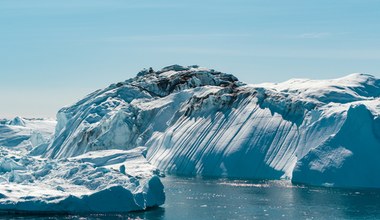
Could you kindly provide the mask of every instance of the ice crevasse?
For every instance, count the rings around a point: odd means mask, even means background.
[[[324,80],[294,79],[281,83],[270,83],[250,85],[239,81],[235,76],[210,69],[193,66],[188,67],[173,65],[154,72],[145,70],[132,79],[113,84],[104,89],[95,91],[75,104],[60,110],[54,138],[50,144],[39,150],[45,158],[65,158],[78,156],[88,152],[113,149],[128,150],[143,147],[147,149],[145,156],[150,163],[163,171],[173,174],[215,176],[261,179],[289,179],[297,183],[343,187],[380,187],[380,118],[380,80],[368,74],[352,74],[338,79]]]

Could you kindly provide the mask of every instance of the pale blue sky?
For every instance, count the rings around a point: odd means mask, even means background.
[[[151,66],[156,69],[172,64],[190,65],[195,64],[234,74],[243,81],[250,83],[259,83],[267,81],[277,82],[296,77],[309,78],[333,78],[356,72],[364,72],[380,77],[380,0],[346,0],[342,1],[320,0],[275,1],[253,0],[190,0],[186,1],[162,0],[149,1],[143,0],[67,0],[63,1],[53,0],[1,0],[0,5],[0,118],[18,116],[54,117],[57,110],[62,106],[71,104],[94,90],[134,76],[140,69]]]

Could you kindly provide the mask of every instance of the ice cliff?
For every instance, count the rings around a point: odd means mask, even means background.
[[[362,74],[353,74],[342,78],[329,80],[317,80],[297,79],[284,82],[249,85],[241,82],[233,75],[195,66],[186,67],[174,65],[155,72],[143,70],[134,78],[111,85],[104,89],[95,91],[75,104],[60,110],[57,117],[58,122],[52,142],[47,146],[43,146],[36,149],[44,158],[58,159],[76,157],[90,152],[102,150],[132,150],[142,146],[148,150],[143,154],[151,164],[168,173],[176,174],[268,179],[290,179],[294,182],[306,184],[351,187],[380,187],[380,98],[380,80],[370,75]]]

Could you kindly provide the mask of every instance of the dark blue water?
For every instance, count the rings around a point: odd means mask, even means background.
[[[283,181],[253,181],[231,180],[191,178],[171,177],[167,177],[162,179],[166,189],[167,200],[164,206],[149,211],[126,214],[114,215],[100,215],[80,216],[76,215],[64,216],[27,216],[3,215],[2,218],[11,219],[130,219],[200,219],[204,220],[211,219],[380,219],[380,190],[356,190],[310,187],[302,186],[294,186],[287,182]]]

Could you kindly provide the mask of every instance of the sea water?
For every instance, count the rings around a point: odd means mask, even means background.
[[[155,219],[172,220],[199,219],[203,220],[212,219],[380,219],[380,190],[368,189],[343,189],[294,185],[287,181],[258,181],[179,177],[169,176],[161,179],[165,186],[166,198],[165,205],[143,212],[137,212],[126,214],[99,215],[73,215],[49,216],[5,215],[0,216],[5,219]]]

